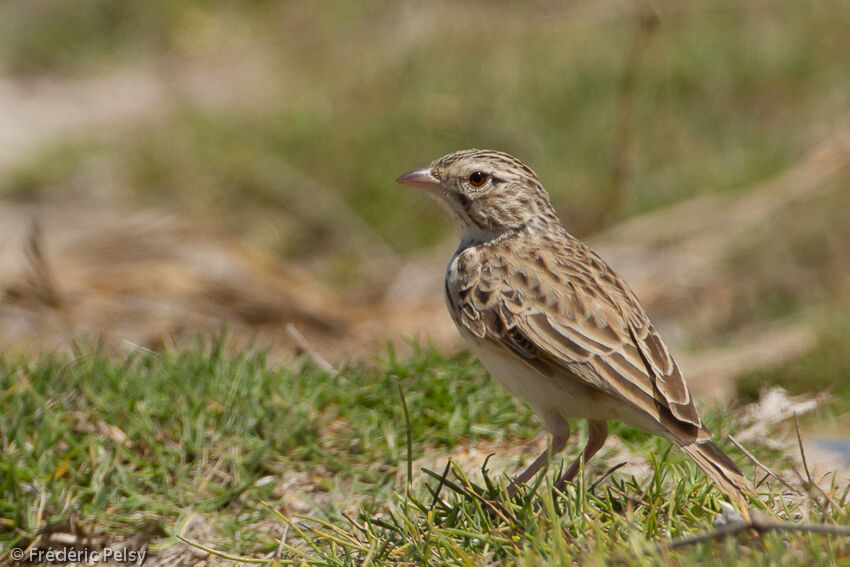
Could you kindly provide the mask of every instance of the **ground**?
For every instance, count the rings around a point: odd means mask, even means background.
[[[578,484],[552,500],[547,486],[561,460],[542,476],[535,496],[497,520],[475,493],[494,490],[480,469],[490,453],[487,478],[498,486],[545,446],[546,438],[527,406],[509,398],[463,350],[441,302],[442,274],[456,239],[440,207],[391,182],[399,174],[461,147],[492,147],[513,153],[536,168],[567,228],[583,237],[632,284],[679,362],[720,443],[757,482],[766,474],[728,435],[788,483],[770,477],[758,486],[764,515],[799,523],[846,524],[850,286],[850,153],[848,53],[850,12],[843,2],[736,2],[438,3],[203,2],[192,0],[129,3],[34,0],[0,4],[0,555],[24,543],[122,545],[150,550],[149,564],[228,563],[202,547],[263,562],[350,563],[682,564],[686,563],[847,564],[847,539],[820,534],[776,533],[668,548],[678,538],[707,532],[722,510],[720,494],[679,453],[658,440],[622,426]]]
[[[847,538],[819,534],[767,533],[758,541],[750,534],[670,550],[670,541],[710,530],[723,511],[722,496],[693,464],[664,440],[612,423],[614,436],[579,480],[553,499],[549,484],[586,435],[581,425],[570,448],[512,508],[495,508],[480,496],[495,497],[499,488],[546,445],[537,419],[525,405],[507,395],[468,354],[449,358],[419,347],[411,357],[388,355],[376,364],[327,372],[310,363],[295,369],[268,364],[264,353],[228,353],[221,340],[174,352],[136,352],[118,361],[95,348],[80,346],[74,358],[48,357],[32,363],[4,363],[2,393],[3,538],[7,549],[68,545],[146,550],[149,565],[217,563],[226,556],[242,557],[237,562],[306,561],[310,564],[391,563],[605,564],[610,556],[626,564],[679,564],[711,558],[720,565],[734,557],[763,564],[842,564],[849,550]],[[794,414],[807,415],[826,399],[792,399],[775,389],[758,405],[710,410],[706,419],[720,442],[758,486],[753,512],[799,524],[848,524],[848,476],[815,459],[804,464],[796,442]],[[733,431],[737,442],[783,479],[772,478],[726,436]]]

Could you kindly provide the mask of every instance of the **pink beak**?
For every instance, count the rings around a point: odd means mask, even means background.
[[[408,172],[398,177],[395,181],[398,183],[434,192],[441,192],[445,189],[436,177],[434,177],[430,168],[423,168]]]

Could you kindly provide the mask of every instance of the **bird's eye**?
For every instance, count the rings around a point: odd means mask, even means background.
[[[471,173],[469,177],[469,182],[472,186],[477,188],[481,187],[486,184],[490,177],[489,175],[481,171],[476,171]]]

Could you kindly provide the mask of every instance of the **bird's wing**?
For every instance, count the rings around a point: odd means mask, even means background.
[[[601,259],[576,240],[567,254],[557,250],[541,249],[528,252],[522,262],[508,260],[513,254],[490,254],[472,270],[468,265],[453,290],[455,319],[473,334],[509,349],[534,367],[561,367],[587,384],[630,403],[663,422],[668,428],[680,432],[702,429],[700,420],[681,372],[632,291]]]

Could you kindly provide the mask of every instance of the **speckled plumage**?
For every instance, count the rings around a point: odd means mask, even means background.
[[[489,150],[465,150],[442,157],[427,168],[406,174],[397,181],[429,190],[443,204],[461,228],[461,244],[448,265],[445,290],[447,306],[461,334],[494,377],[513,394],[525,399],[543,420],[553,436],[552,452],[562,450],[569,435],[568,419],[587,419],[591,427],[584,460],[591,458],[607,437],[606,419],[617,419],[664,437],[679,445],[745,512],[743,494],[751,489],[736,465],[710,441],[712,435],[703,427],[682,374],[632,290],[601,258],[563,228],[537,175],[517,158]],[[544,453],[515,482],[527,482],[547,460]],[[558,483],[573,479],[578,470],[578,459]]]

